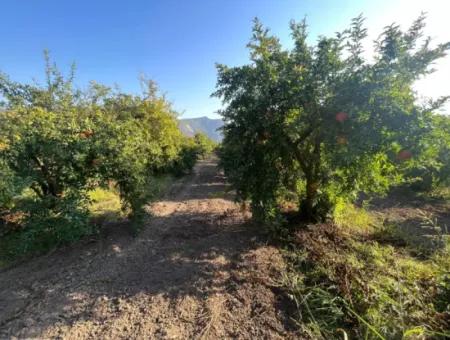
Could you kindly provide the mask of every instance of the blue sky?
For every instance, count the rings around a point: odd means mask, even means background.
[[[372,40],[381,32],[382,27],[394,21],[406,26],[423,11],[427,11],[430,23],[427,33],[441,41],[450,40],[450,26],[447,15],[450,11],[450,1],[440,0],[415,1],[397,0],[361,1],[351,0],[329,1],[313,0],[171,0],[158,1],[130,0],[126,1],[86,0],[69,1],[53,0],[3,0],[0,4],[0,31],[2,35],[0,46],[0,70],[8,74],[15,80],[26,81],[43,78],[43,49],[49,49],[52,57],[63,70],[67,70],[73,60],[77,65],[77,84],[82,87],[91,79],[111,86],[116,83],[125,91],[138,92],[140,88],[138,78],[142,73],[155,80],[184,117],[206,116],[217,117],[215,112],[220,106],[218,99],[210,98],[215,86],[216,79],[215,62],[233,65],[244,64],[248,59],[248,52],[245,46],[251,34],[251,21],[256,16],[278,36],[286,47],[290,45],[288,24],[290,19],[301,20],[306,14],[310,28],[310,38],[312,42],[321,34],[332,34],[336,31],[346,28],[351,18],[363,13],[366,17],[371,36],[367,43],[369,51]],[[421,95],[434,96],[450,93],[450,58],[436,66],[440,72],[419,83],[416,88]]]

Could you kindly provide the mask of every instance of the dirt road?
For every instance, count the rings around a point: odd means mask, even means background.
[[[0,273],[0,338],[25,337],[80,339],[92,338],[126,339],[145,338],[168,339],[202,338],[207,339],[227,338],[264,339],[291,338],[283,309],[285,305],[275,293],[284,263],[278,250],[265,244],[256,227],[246,224],[248,217],[225,193],[226,184],[223,177],[217,171],[215,161],[202,161],[196,166],[194,174],[175,185],[165,199],[148,207],[150,213],[143,232],[136,239],[129,235],[125,225],[117,225],[99,239],[86,240],[74,246],[62,249]]]

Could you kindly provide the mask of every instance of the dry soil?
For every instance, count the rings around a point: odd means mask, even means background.
[[[279,280],[285,265],[282,257],[276,248],[266,244],[257,227],[249,223],[249,214],[236,205],[226,192],[227,187],[224,177],[218,172],[214,159],[198,162],[193,174],[175,184],[164,199],[148,206],[149,213],[144,230],[136,237],[130,236],[126,223],[109,225],[100,237],[91,238],[0,272],[0,338],[30,338],[98,339],[102,338],[145,339],[208,339],[227,338],[260,339],[294,338],[295,334],[290,329],[285,312],[286,304],[277,293]]]

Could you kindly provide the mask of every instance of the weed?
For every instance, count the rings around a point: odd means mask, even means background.
[[[297,314],[293,316],[304,333],[315,339],[324,339],[348,337],[362,339],[400,339],[431,338],[448,335],[446,331],[450,325],[450,244],[444,235],[439,235],[445,244],[425,258],[415,256],[414,243],[396,230],[393,224],[383,225],[382,221],[363,209],[344,205],[337,214],[336,223],[312,225],[297,232],[286,252],[290,265],[290,273],[284,277],[283,282],[289,297],[297,306]],[[427,225],[437,229],[437,221],[428,215],[423,218]]]

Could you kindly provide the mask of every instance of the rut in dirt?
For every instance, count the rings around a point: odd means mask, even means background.
[[[182,339],[189,338],[261,338],[272,339],[293,337],[285,311],[287,304],[276,291],[285,266],[282,256],[276,248],[266,244],[257,227],[249,223],[249,215],[233,202],[224,177],[217,169],[215,159],[198,162],[194,174],[175,185],[165,199],[147,207],[150,213],[144,231],[136,239],[129,235],[125,224],[112,227],[99,239],[86,241],[41,257],[0,273],[0,338],[25,337],[64,338],[82,339],[104,337],[129,339],[134,338]]]

